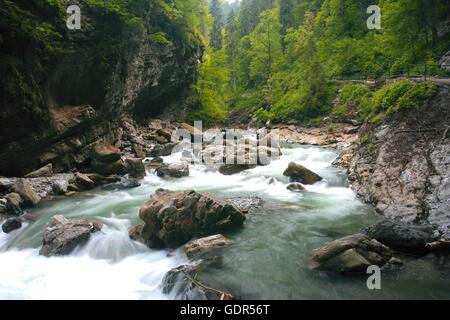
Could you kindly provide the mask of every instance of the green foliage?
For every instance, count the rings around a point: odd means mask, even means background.
[[[310,13],[306,13],[304,25],[297,29],[290,29],[285,39],[286,47],[285,65],[283,66],[283,70],[274,77],[280,85],[276,88],[280,93],[272,111],[275,115],[275,119],[286,121],[287,120],[305,120],[315,118],[324,114],[330,109],[333,93],[333,89],[329,84],[321,63],[319,58],[314,31],[314,15]]]
[[[436,84],[429,82],[425,82],[423,83],[419,83],[412,86],[403,96],[398,99],[394,108],[391,112],[412,108],[417,109],[422,106],[423,102],[432,97],[437,93],[439,88]]]
[[[213,26],[211,31],[210,44],[210,45],[213,49],[218,50],[222,49],[222,39],[223,17],[223,12],[222,7],[219,0],[211,0],[210,8],[209,10],[213,19]]]
[[[209,49],[205,54],[202,63],[199,68],[199,79],[194,86],[194,88],[197,94],[199,103],[199,108],[194,111],[189,117],[193,120],[201,120],[208,124],[223,121],[226,117],[227,107],[225,101],[227,86],[229,81],[230,73],[226,65],[226,54]]]
[[[373,152],[377,149],[377,145],[373,143],[369,143],[367,146],[367,149],[370,151],[368,152]]]
[[[407,80],[401,80],[386,85],[376,92],[375,92],[371,101],[371,111],[370,115],[375,115],[381,112],[386,112],[387,116],[401,110],[420,107],[424,101],[432,97],[438,90],[438,86],[430,82],[418,83],[415,84]]]
[[[2,0],[0,7],[0,28],[1,32],[0,41],[0,96],[2,97],[0,119],[7,119],[16,115],[23,121],[31,120],[38,121],[45,116],[45,100],[41,90],[41,86],[46,74],[51,68],[51,63],[57,55],[63,50],[64,30],[64,0],[18,1]]]
[[[260,108],[255,112],[255,116],[256,116],[260,119],[264,121],[267,121],[273,119],[275,115],[273,113],[262,108]]]
[[[432,97],[437,93],[439,88],[436,84],[429,82],[414,83],[407,80],[401,80],[396,82],[388,83],[375,92],[373,94],[372,98],[362,104],[361,114],[365,117],[369,117],[371,123],[376,123],[383,120],[387,117],[402,110],[413,109],[418,109],[428,99]]]
[[[167,46],[177,45],[177,54],[182,58],[190,58],[194,50],[203,45],[202,41],[207,35],[210,22],[207,7],[207,0],[83,0],[72,3],[80,5],[82,13],[82,31],[69,31],[66,25],[67,14],[66,9],[71,4],[64,0],[0,0],[0,72],[1,120],[13,117],[24,120],[24,127],[43,121],[48,114],[48,90],[52,93],[52,100],[63,100],[56,103],[90,103],[95,106],[100,106],[104,97],[104,89],[125,51],[142,40],[142,35],[147,33],[148,41]],[[67,64],[67,68],[53,72],[62,61]],[[53,86],[65,89],[52,92]],[[2,122],[2,130],[9,131]],[[90,72],[88,81],[85,73]]]
[[[371,101],[371,114],[373,115],[377,114],[382,111],[386,111],[390,112],[395,106],[397,102],[413,85],[410,81],[406,80],[401,80],[386,85],[374,93],[373,97]]]
[[[374,124],[379,123],[377,122],[382,122],[386,117],[386,113],[384,112],[382,112],[380,113],[369,120],[369,123]]]
[[[360,140],[361,144],[368,144],[370,140],[370,137],[367,135],[365,135],[361,137]]]
[[[371,91],[366,85],[360,84],[347,84],[342,87],[339,93],[338,98],[338,103],[334,108],[332,112],[333,116],[342,117],[351,116],[351,114],[355,114],[359,112],[360,108],[361,110],[367,109],[371,95]]]
[[[250,34],[255,28],[258,25],[261,13],[273,7],[273,0],[242,0],[240,5],[239,16],[239,32],[241,37],[245,37],[245,36]]]
[[[450,13],[450,8],[447,0],[380,0],[378,4],[381,8],[382,16],[382,29],[369,31],[365,24],[368,16],[364,10],[370,5],[377,4],[370,0],[349,1],[345,0],[325,0],[318,14],[316,26],[318,37],[318,45],[321,57],[326,69],[331,77],[342,79],[381,78],[390,78],[403,75],[443,75],[442,71],[438,66],[439,58],[450,49],[449,35],[439,38],[438,28],[441,23],[446,20]]]
[[[381,121],[392,114],[410,108],[417,108],[438,90],[432,83],[393,82],[373,93],[364,85],[348,85],[343,87],[339,94],[338,104],[332,109],[332,103],[337,91],[330,84],[329,79],[388,78],[401,75],[449,75],[438,64],[439,58],[450,49],[450,34],[442,35],[437,31],[450,14],[449,0],[380,0],[375,3],[371,0],[243,0],[235,7],[220,0],[84,0],[79,3],[88,14],[93,25],[89,32],[90,50],[86,51],[93,67],[89,69],[91,78],[102,88],[116,66],[125,46],[123,40],[139,43],[144,33],[148,41],[163,46],[176,46],[181,59],[192,56],[192,51],[202,46],[208,47],[198,70],[198,76],[194,87],[199,103],[198,108],[190,115],[210,122],[222,121],[231,109],[243,110],[264,120],[286,121],[291,120],[310,122],[320,121],[330,110],[335,117],[359,116],[372,122]],[[70,34],[65,26],[67,1],[62,0],[1,0],[0,10],[1,48],[0,68],[1,72],[2,119],[19,109],[30,119],[45,117],[46,112],[44,86],[50,73],[68,46]],[[382,29],[369,31],[366,25],[368,5],[380,4],[382,11]]]
[[[233,108],[238,109],[238,110],[245,109],[249,112],[254,112],[260,108],[261,108],[264,103],[264,95],[262,91],[256,90],[258,91],[248,91],[240,95],[235,99]]]
[[[149,41],[153,43],[159,44],[165,46],[173,46],[173,42],[167,39],[166,35],[168,34],[164,32],[157,32],[150,35],[149,36]]]
[[[280,36],[281,25],[279,21],[278,10],[276,9],[272,9],[263,12],[260,16],[260,21],[253,32],[250,35],[250,40],[252,53],[252,57],[249,68],[249,72],[250,80],[257,85],[267,85],[271,77],[277,70],[279,66],[281,55],[281,34]]]

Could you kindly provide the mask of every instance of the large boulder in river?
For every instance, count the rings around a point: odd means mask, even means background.
[[[189,165],[185,163],[179,163],[175,164],[163,164],[158,168],[156,170],[157,175],[160,177],[164,177],[166,176],[178,178],[189,176]]]
[[[220,234],[215,235],[193,240],[184,245],[184,249],[188,258],[193,258],[218,248],[222,248],[230,246],[233,242]]]
[[[145,177],[146,173],[145,168],[143,163],[143,159],[139,158],[129,158],[125,159],[125,166],[126,170],[130,176],[130,177],[138,179],[141,179]]]
[[[439,239],[439,234],[434,226],[428,225],[407,224],[389,219],[386,219],[365,229],[363,232],[370,237],[396,250],[414,253],[426,253],[427,249],[426,247],[428,243],[431,243]]]
[[[78,188],[79,187],[80,189],[89,190],[95,188],[95,182],[89,178],[90,177],[86,175],[78,172],[76,173],[75,174],[75,182]]]
[[[63,195],[67,193],[68,191],[69,181],[65,180],[57,180],[53,182],[52,183],[52,190],[53,194],[58,195]]]
[[[291,162],[288,167],[283,174],[285,176],[289,177],[292,182],[300,182],[300,183],[309,185],[313,184],[322,180],[320,176],[303,166],[294,162]]]
[[[125,176],[118,182],[113,183],[102,186],[103,191],[104,190],[123,190],[135,188],[136,188],[142,185],[137,180],[133,178],[129,178]]]
[[[140,209],[139,216],[145,223],[141,233],[142,238],[149,247],[169,247],[174,248],[182,245],[193,238],[211,235],[228,229],[242,226],[245,219],[244,214],[237,208],[229,202],[217,199],[207,194],[201,193],[194,191],[171,191],[162,189],[158,189],[146,204]]]
[[[20,195],[24,201],[24,205],[27,206],[34,206],[38,204],[41,200],[41,198],[36,192],[28,181],[24,179],[18,179],[15,183],[13,189],[14,187],[14,191]]]
[[[327,271],[339,273],[365,273],[368,267],[372,265],[382,266],[389,262],[393,256],[393,251],[389,248],[376,240],[362,234],[355,234],[327,243],[318,249],[314,250],[308,262],[309,269],[314,270]]]
[[[116,147],[112,145],[105,145],[99,144],[94,147],[92,151],[92,156],[91,167],[93,172],[98,173],[104,175],[112,175],[116,174],[121,175],[126,173],[124,163],[121,158],[120,150]]]
[[[18,193],[11,193],[7,195],[6,194],[5,199],[6,199],[5,210],[7,214],[19,216],[23,213],[21,206],[23,202],[22,198],[21,197]]]
[[[61,215],[58,215],[51,218],[44,231],[43,245],[39,253],[44,256],[54,256],[70,254],[77,246],[86,242],[89,238],[91,234],[101,230],[103,225],[100,223],[94,222],[84,219],[68,219]]]
[[[152,159],[148,159],[144,160],[144,166],[152,169],[156,169],[160,167],[163,163],[164,162],[163,158],[159,157],[156,157]]]
[[[3,223],[2,227],[2,231],[5,233],[9,233],[17,229],[20,229],[22,225],[22,222],[20,218],[16,217],[13,217],[8,219]]]
[[[172,154],[173,149],[179,144],[175,142],[173,143],[169,143],[162,145],[155,145],[151,151],[150,152],[149,156],[152,157],[159,157],[168,156]]]
[[[233,175],[241,172],[246,170],[256,168],[256,164],[224,164],[220,166],[219,171],[221,174],[226,175]]]
[[[102,175],[122,175],[126,173],[125,166],[124,162],[122,160],[118,160],[113,162],[103,162],[95,160],[93,161],[92,161],[91,165],[93,172],[98,173]]]
[[[120,150],[116,147],[112,145],[107,145],[99,144],[94,147],[92,151],[92,157],[95,161],[99,162],[108,163],[117,161],[121,159],[121,157]]]

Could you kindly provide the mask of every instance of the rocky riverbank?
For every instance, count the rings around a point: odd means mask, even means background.
[[[414,222],[422,224],[437,224],[443,233],[448,233],[450,224],[450,136],[449,132],[450,122],[450,87],[442,85],[438,95],[429,101],[419,109],[411,109],[395,114],[389,119],[375,123],[365,123],[358,132],[358,138],[345,149],[335,164],[347,168],[353,189],[366,201],[374,204],[379,212],[388,218],[397,219],[406,222]]]
[[[360,232],[326,244],[312,252],[308,265],[310,269],[347,274],[363,273],[367,267],[374,264],[389,270],[400,265],[404,253],[421,256],[436,252],[440,254],[448,251],[449,155],[449,140],[447,126],[449,122],[448,88],[444,88],[437,97],[419,110],[411,110],[379,123],[349,124],[330,123],[321,127],[300,127],[293,125],[272,125],[267,131],[277,129],[280,137],[270,152],[275,153],[279,145],[296,143],[336,148],[342,152],[334,164],[347,168],[352,187],[364,200],[373,204],[387,219]],[[79,150],[76,155],[82,165],[72,165],[67,173],[54,173],[61,170],[57,163],[50,163],[19,178],[0,177],[0,217],[7,220],[2,225],[4,233],[20,228],[22,221],[30,221],[25,212],[45,198],[63,196],[72,197],[83,191],[98,188],[111,190],[136,187],[149,169],[153,169],[158,176],[174,179],[189,176],[189,166],[194,154],[185,150],[180,163],[166,164],[161,157],[170,155],[178,143],[170,140],[176,128],[184,128],[192,134],[195,130],[189,124],[154,120],[138,124],[130,118],[122,117],[117,129],[119,133],[115,141],[99,141]],[[152,247],[166,247],[173,248],[184,245],[192,264],[177,267],[167,274],[164,284],[166,292],[172,291],[171,281],[183,281],[187,283],[183,297],[188,298],[234,298],[234,293],[213,288],[208,281],[193,277],[199,270],[220,265],[220,252],[233,243],[219,233],[230,228],[236,229],[243,225],[246,212],[263,204],[262,199],[219,199],[192,190],[173,192],[159,189],[141,209],[141,219],[146,223],[129,229],[130,238]],[[101,230],[101,225],[94,221],[57,217],[45,228],[42,254],[47,256],[66,254],[87,241],[91,234]],[[293,192],[305,192],[305,186],[323,180],[316,173],[296,163],[291,163],[284,173],[292,182],[287,188]],[[232,175],[263,164],[259,158],[263,136],[258,136],[253,155],[251,141],[243,140],[246,153],[243,158],[254,157],[257,161],[252,167],[233,164],[214,169],[225,175]],[[226,144],[218,146],[204,140],[203,150],[221,153]],[[225,161],[229,156],[238,157],[237,153],[223,155]],[[419,112],[428,116],[424,119],[418,119]]]

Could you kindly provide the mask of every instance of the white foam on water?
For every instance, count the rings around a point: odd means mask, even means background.
[[[336,158],[336,153],[327,150],[323,150],[316,147],[302,147],[293,149],[282,149],[282,156],[277,160],[271,161],[269,165],[265,166],[261,166],[230,176],[223,175],[216,171],[211,171],[207,166],[200,164],[190,165],[190,176],[181,179],[159,178],[152,172],[145,180],[146,184],[158,187],[163,187],[172,190],[196,189],[201,191],[214,190],[223,190],[237,193],[241,192],[254,193],[269,199],[287,200],[286,201],[298,199],[302,197],[301,193],[294,193],[286,189],[289,183],[288,178],[283,176],[283,173],[291,161],[297,162],[314,171],[321,175],[322,173],[326,174],[335,158]],[[348,198],[354,199],[354,194],[349,188],[341,187],[330,187],[326,180],[324,182],[318,183],[312,186],[305,186],[308,191],[330,195],[337,195]],[[163,157],[165,162],[170,163],[175,163],[181,160],[181,152],[180,152],[167,157]]]
[[[38,255],[39,248],[28,248],[29,244],[28,239],[42,231],[47,220],[31,223],[26,233],[27,225],[7,235],[0,231],[0,299],[165,299],[170,297],[163,294],[160,285],[165,273],[176,266],[187,262],[184,254],[178,250],[168,255],[168,251],[155,251],[129,239],[127,230],[137,218],[139,206],[159,187],[175,190],[193,189],[201,191],[217,191],[224,194],[231,193],[253,194],[261,197],[268,201],[272,199],[286,201],[287,206],[298,206],[307,194],[290,192],[286,187],[289,183],[288,178],[283,176],[283,172],[291,161],[295,161],[324,176],[325,180],[314,185],[306,187],[308,193],[324,195],[325,201],[344,200],[345,204],[355,202],[355,194],[348,188],[331,186],[325,177],[336,174],[330,171],[331,162],[337,157],[334,152],[312,147],[302,147],[293,149],[282,149],[283,155],[279,160],[272,161],[268,166],[262,166],[228,177],[212,171],[203,165],[190,165],[190,177],[178,179],[160,178],[155,175],[153,169],[142,182],[142,187],[121,191],[96,191],[78,198],[61,200],[42,211],[46,219],[55,214],[63,214],[69,217],[81,217],[92,218],[105,224],[101,232],[92,235],[88,243],[76,249],[70,256],[46,258]],[[318,210],[319,214],[331,217],[350,214],[341,207],[334,210]],[[181,152],[163,159],[170,164],[181,160]],[[25,244],[26,249],[16,249],[17,242]]]
[[[178,265],[177,259],[167,257],[165,252],[156,252],[133,255],[115,263],[100,259],[94,259],[88,256],[72,256],[61,258],[54,257],[50,258],[39,256],[37,250],[28,249],[20,251],[13,250],[0,254],[0,264],[2,268],[0,275],[0,299],[166,299],[167,297],[161,293],[160,284],[163,277],[167,271]]]
[[[181,264],[186,263],[184,255],[177,251],[169,255],[166,251],[151,250],[142,244],[130,240],[127,231],[130,221],[114,218],[104,218],[102,222],[109,223],[102,230],[92,236],[86,245],[77,248],[70,256],[49,258],[40,256],[37,249],[29,249],[21,250],[13,249],[0,254],[0,264],[2,268],[0,275],[0,299],[168,299],[162,292],[160,286],[162,280],[167,271]],[[4,234],[0,234],[0,241],[4,242]]]

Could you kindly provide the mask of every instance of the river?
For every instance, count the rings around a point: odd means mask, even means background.
[[[268,165],[231,176],[224,176],[216,172],[209,172],[201,165],[192,166],[190,176],[182,179],[161,179],[150,170],[140,187],[124,191],[107,191],[97,190],[83,193],[74,198],[55,198],[46,200],[29,212],[36,220],[25,223],[22,228],[9,234],[0,233],[0,299],[177,299],[176,292],[166,295],[162,293],[161,282],[167,270],[189,261],[181,249],[171,251],[150,249],[128,239],[127,228],[139,223],[138,210],[158,187],[175,190],[193,189],[208,192],[218,197],[259,196],[265,200],[265,206],[248,214],[244,229],[225,234],[235,242],[232,246],[223,250],[223,266],[209,269],[205,276],[244,299],[366,299],[450,298],[450,280],[447,272],[429,260],[404,257],[405,267],[382,275],[382,290],[367,290],[366,277],[349,277],[312,272],[307,269],[305,263],[310,252],[324,243],[353,233],[381,219],[372,207],[361,202],[350,188],[345,172],[332,166],[337,151],[324,148],[293,145],[282,150],[284,156]],[[43,230],[50,217],[57,214],[63,214],[68,217],[80,217],[98,220],[106,225],[101,232],[92,235],[88,243],[68,256],[47,258],[39,256]],[[322,176],[325,180],[307,188],[306,192],[294,193],[287,190],[288,179],[281,174],[291,161],[297,161]],[[177,154],[165,158],[165,162],[176,162],[181,155]]]

